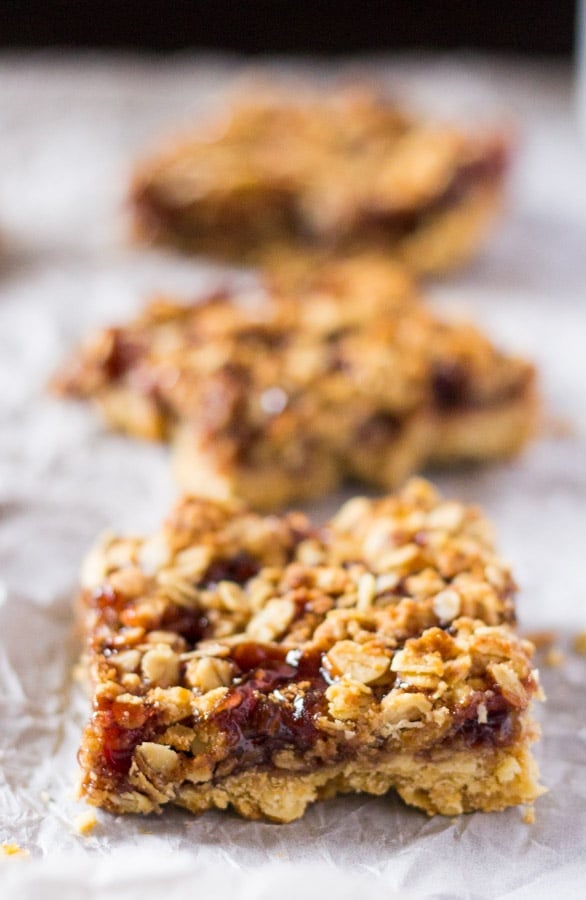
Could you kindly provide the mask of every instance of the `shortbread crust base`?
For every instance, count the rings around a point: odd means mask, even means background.
[[[468,750],[452,751],[448,749],[420,758],[404,753],[372,758],[364,762],[350,762],[304,774],[269,771],[244,771],[214,783],[169,785],[167,791],[154,792],[150,797],[143,792],[110,793],[93,786],[87,775],[82,788],[83,795],[90,803],[117,813],[146,814],[159,811],[168,803],[183,807],[193,813],[201,813],[212,808],[225,809],[231,806],[245,818],[287,823],[302,817],[310,803],[343,794],[361,792],[379,796],[393,790],[408,804],[422,809],[429,815],[451,816],[473,811],[500,811],[513,805],[533,803],[546,790],[539,785],[536,764],[527,746],[522,744],[505,749],[485,750],[480,753]]]

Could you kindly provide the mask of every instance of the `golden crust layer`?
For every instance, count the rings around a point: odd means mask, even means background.
[[[322,529],[314,529],[302,514],[263,518],[236,504],[184,497],[160,531],[148,539],[105,537],[89,556],[83,568],[80,607],[86,639],[86,658],[94,692],[93,715],[85,731],[80,752],[82,794],[94,804],[116,812],[151,812],[173,803],[197,812],[230,804],[245,817],[289,821],[301,815],[309,802],[350,790],[381,794],[393,787],[409,803],[433,813],[450,815],[475,809],[491,810],[534,800],[541,792],[529,747],[538,732],[528,710],[532,698],[540,695],[531,646],[514,632],[513,582],[509,569],[495,553],[488,526],[477,511],[440,498],[426,481],[411,481],[400,495],[379,500],[353,499]]]
[[[383,98],[365,89],[335,93],[325,98],[307,93],[257,96],[235,104],[228,114],[218,118],[193,137],[181,139],[137,170],[131,191],[137,233],[184,250],[260,261],[280,245],[343,249],[378,245],[421,273],[443,272],[463,263],[477,248],[498,207],[509,148],[502,134],[469,134],[449,125],[436,125],[414,119]]]
[[[174,446],[174,467],[183,489],[219,498],[240,497],[256,508],[268,509],[323,494],[348,476],[391,490],[413,471],[429,463],[492,459],[517,452],[533,432],[536,405],[533,368],[526,361],[501,353],[472,326],[444,323],[421,305],[404,269],[374,254],[363,254],[341,261],[321,262],[315,269],[305,261],[266,275],[261,289],[251,295],[222,293],[203,302],[184,305],[163,298],[152,302],[138,318],[122,327],[103,330],[87,343],[55,379],[61,393],[95,400],[110,425],[143,438],[170,440]]]

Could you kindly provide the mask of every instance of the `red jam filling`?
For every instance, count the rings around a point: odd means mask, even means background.
[[[210,587],[222,581],[231,581],[240,585],[244,584],[258,573],[260,569],[260,562],[244,551],[242,551],[227,559],[220,559],[211,563],[201,581],[202,586]]]
[[[213,715],[214,723],[226,736],[230,755],[237,758],[240,765],[265,765],[270,763],[274,752],[285,747],[302,752],[313,747],[320,735],[316,725],[316,717],[326,712],[324,694],[327,684],[321,670],[322,654],[286,650],[277,646],[248,643],[236,646],[231,657],[240,672],[224,701]],[[295,694],[288,697],[287,687],[295,683]]]
[[[455,742],[461,743],[467,748],[477,748],[482,746],[495,747],[503,747],[511,744],[514,738],[515,724],[511,708],[503,696],[494,692],[488,691],[477,695],[472,701],[455,713],[455,723],[448,739],[450,743]],[[478,708],[481,703],[486,707],[486,721],[479,721]]]
[[[103,756],[102,767],[105,774],[120,778],[128,774],[135,749],[139,744],[152,738],[156,731],[156,711],[145,703],[135,704],[102,699],[97,701],[93,717],[94,728],[101,733],[102,751]]]

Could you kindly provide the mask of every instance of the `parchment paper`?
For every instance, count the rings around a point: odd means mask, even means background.
[[[188,123],[219,103],[240,67],[231,59],[138,60],[2,57],[0,67],[0,380],[0,841],[19,844],[29,858],[0,857],[1,898],[154,897],[349,897],[376,891],[384,896],[498,898],[583,897],[586,868],[586,663],[568,649],[571,634],[586,627],[586,406],[583,393],[586,380],[586,152],[575,132],[569,70],[477,59],[372,60],[361,67],[437,115],[482,116],[514,123],[520,140],[507,217],[479,261],[461,275],[432,288],[433,302],[481,321],[500,342],[538,360],[547,407],[559,424],[511,464],[437,476],[444,491],[485,507],[521,585],[519,612],[524,629],[555,628],[568,655],[562,667],[542,671],[549,702],[539,713],[545,734],[536,751],[549,793],[537,802],[535,825],[524,824],[521,811],[430,820],[392,798],[349,797],[314,806],[301,821],[285,826],[252,823],[216,811],[197,818],[174,811],[146,820],[98,814],[99,824],[88,837],[75,833],[72,819],[84,808],[73,797],[78,738],[89,704],[70,676],[78,650],[72,631],[71,603],[80,559],[97,533],[106,526],[142,532],[155,526],[174,498],[165,449],[106,434],[92,413],[46,397],[44,382],[69,346],[96,324],[125,319],[153,290],[173,290],[187,296],[226,277],[217,267],[133,248],[125,242],[124,191],[132,160],[170,128]],[[294,71],[328,79],[336,72],[323,66],[273,63],[267,77]],[[337,499],[316,510],[322,517]]]

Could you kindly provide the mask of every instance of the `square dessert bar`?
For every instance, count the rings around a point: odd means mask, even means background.
[[[508,158],[508,144],[502,133],[468,133],[454,126],[432,124],[410,116],[376,93],[365,90],[341,91],[325,97],[303,91],[269,95],[257,91],[191,137],[181,139],[137,169],[131,195],[137,234],[189,251],[204,252],[225,257],[263,259],[266,249],[276,245],[317,246],[340,249],[378,244],[419,272],[430,273],[451,269],[465,261],[476,249],[499,206]]]
[[[189,306],[159,298],[127,326],[103,330],[83,346],[57,377],[56,386],[62,393],[95,401],[111,426],[141,437],[168,440],[173,444],[175,473],[184,490],[218,498],[240,497],[257,509],[269,509],[324,494],[345,479],[355,478],[389,490],[425,464],[488,460],[516,452],[534,431],[536,407],[534,370],[526,361],[501,353],[472,326],[443,322],[418,302],[403,270],[379,257],[359,255],[344,261],[328,261],[313,269],[269,275],[262,289],[251,295],[227,291]]]
[[[79,606],[86,638],[86,661],[93,690],[93,712],[80,744],[81,794],[93,804],[118,813],[150,813],[172,803],[195,812],[231,806],[243,816],[285,822],[301,817],[309,803],[341,793],[362,791],[380,795],[393,788],[408,803],[433,814],[452,815],[474,810],[495,810],[532,801],[542,793],[530,747],[539,731],[530,714],[531,699],[541,696],[530,643],[515,634],[514,584],[508,567],[496,556],[489,528],[477,510],[441,499],[427,481],[412,480],[399,496],[375,500],[353,498],[323,528],[314,528],[300,512],[264,518],[237,504],[187,497],[180,501],[161,530],[147,539],[106,536],[85,560]]]

